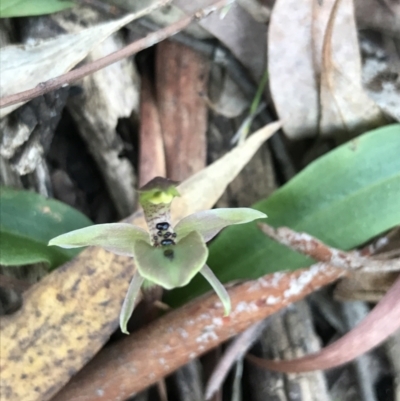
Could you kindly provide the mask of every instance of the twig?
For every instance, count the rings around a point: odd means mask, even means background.
[[[229,289],[232,305],[232,313],[227,317],[222,317],[222,308],[217,296],[213,294],[196,300],[160,318],[134,334],[115,344],[105,348],[86,366],[81,370],[53,400],[62,401],[93,401],[99,399],[97,394],[110,401],[124,399],[156,382],[192,359],[204,353],[258,321],[265,318],[288,305],[304,297],[315,290],[340,278],[346,272],[325,264],[317,264],[308,269],[298,270],[294,272],[270,274],[254,281],[247,282]]]
[[[109,55],[94,61],[60,76],[41,83],[34,88],[11,95],[0,98],[0,108],[27,101],[61,87],[69,84],[110,65],[124,58],[128,57],[157,43],[171,36],[184,29],[193,21],[206,17],[212,12],[216,11],[231,2],[231,0],[219,0],[209,7],[199,10],[192,15],[186,17],[168,26],[146,36]],[[160,3],[157,3],[157,8],[161,5],[169,1],[164,0]],[[150,12],[148,7],[145,14]]]
[[[400,259],[382,260],[378,260],[362,256],[359,252],[355,251],[351,252],[345,252],[326,245],[319,240],[306,233],[298,233],[286,227],[281,227],[276,229],[263,223],[258,225],[263,232],[271,238],[282,244],[287,246],[294,250],[302,253],[313,258],[318,261],[328,263],[336,267],[348,270],[361,270],[364,272],[395,272],[400,271]]]

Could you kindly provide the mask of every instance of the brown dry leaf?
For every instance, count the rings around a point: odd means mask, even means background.
[[[98,352],[118,326],[118,317],[124,297],[134,270],[134,264],[131,258],[126,258],[109,253],[100,248],[87,248],[75,259],[59,268],[31,287],[25,294],[22,308],[13,315],[2,317],[0,324],[1,334],[0,351],[1,387],[2,401],[47,401],[78,371]],[[228,185],[267,138],[280,127],[278,122],[265,127],[252,136],[241,146],[236,148],[227,155],[181,184],[179,188],[182,196],[173,212],[176,220],[196,211],[210,208],[217,200]],[[143,215],[140,211],[129,218],[129,222],[145,227]]]
[[[383,114],[373,100],[368,97],[362,86],[361,75],[361,60],[354,15],[354,9],[352,0],[336,0],[329,19],[323,46],[320,93],[321,99],[321,110],[320,133],[325,136],[338,132],[346,133],[345,139],[356,135],[383,124],[385,120]]]
[[[275,106],[282,122],[285,133],[291,138],[311,137],[320,133],[324,135],[336,131],[371,128],[382,121],[382,114],[373,101],[368,98],[361,85],[361,65],[354,17],[352,0],[328,0],[320,2],[309,0],[298,2],[294,0],[277,0],[272,12],[268,40],[268,63],[270,75],[270,87]]]

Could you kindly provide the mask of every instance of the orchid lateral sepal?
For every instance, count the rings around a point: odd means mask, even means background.
[[[133,277],[131,281],[126,295],[121,309],[119,320],[121,331],[125,334],[130,334],[127,330],[127,324],[133,312],[136,302],[138,296],[143,283],[145,279],[141,276],[137,270],[136,270]]]
[[[219,298],[224,308],[224,316],[228,316],[231,311],[231,303],[229,295],[225,288],[215,275],[211,269],[206,265],[204,265],[200,272],[206,280],[207,280],[214,290]]]
[[[105,224],[95,225],[72,231],[54,238],[49,241],[50,246],[55,245],[64,248],[74,248],[88,246],[99,246],[118,255],[133,256],[133,245],[137,239],[149,243],[150,238],[148,233],[144,230],[134,225],[125,223],[111,223]]]
[[[251,208],[217,208],[219,209],[214,209],[197,212],[186,217],[179,221],[174,229],[178,236],[178,238],[186,236],[190,231],[196,231],[201,234],[205,242],[208,242],[224,228],[230,225],[238,224],[242,224],[253,221],[253,220],[267,217],[266,214]]]

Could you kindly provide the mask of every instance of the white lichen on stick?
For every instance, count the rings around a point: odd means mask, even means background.
[[[400,271],[400,259],[381,260],[373,259],[369,257],[362,256],[359,251],[346,252],[329,246],[309,234],[294,231],[286,227],[275,228],[263,223],[258,225],[266,235],[280,243],[287,246],[293,250],[304,254],[320,262],[328,263],[333,266],[347,270],[361,270],[364,272],[389,272]]]

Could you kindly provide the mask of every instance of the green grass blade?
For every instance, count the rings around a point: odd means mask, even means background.
[[[4,187],[0,187],[0,264],[7,265],[21,265],[42,262],[46,262],[53,268],[69,260],[82,250],[64,249],[46,246],[50,239],[60,234],[93,224],[88,218],[76,210],[58,201],[46,198],[38,194],[27,191],[19,191]]]
[[[65,9],[70,8],[75,4],[71,1],[57,0],[0,0],[0,18],[17,17],[28,16],[41,15],[48,14],[64,10]]]
[[[313,162],[289,182],[267,199],[257,203],[253,207],[269,215],[266,221],[273,226],[287,226],[298,231],[304,231],[315,236],[330,245],[346,250],[356,247],[400,223],[400,124],[395,124],[369,132],[339,147]],[[272,241],[259,231],[255,222],[239,226],[232,226],[224,230],[210,246],[210,255],[207,263],[222,282],[240,279],[253,279],[268,273],[283,270],[292,270],[312,264],[312,260]],[[203,279],[196,277],[188,286],[174,291],[167,295],[167,302],[176,306],[208,290],[208,286]]]

